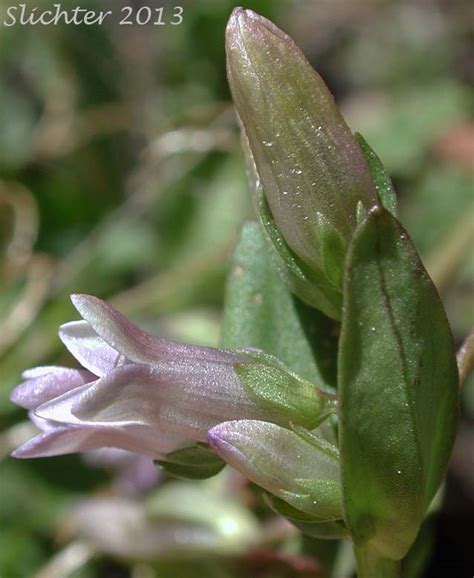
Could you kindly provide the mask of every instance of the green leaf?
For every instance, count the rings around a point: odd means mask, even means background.
[[[335,351],[337,346],[337,328],[335,323],[314,309],[308,307],[292,296],[280,276],[273,259],[273,251],[267,242],[259,224],[251,222],[244,226],[233,256],[226,294],[226,303],[223,324],[222,343],[224,347],[239,348],[257,348],[277,357],[290,369],[306,380],[316,383],[335,385],[336,367]]]
[[[340,446],[342,457],[342,477],[346,521],[357,543],[370,542],[383,556],[395,559],[403,557],[414,540],[425,512],[445,473],[455,434],[458,403],[458,376],[451,333],[441,301],[406,232],[389,212],[381,208],[374,208],[356,232],[348,254],[345,281],[345,304],[339,353],[340,431]]]
[[[374,185],[376,190],[378,199],[382,206],[388,210],[394,217],[398,217],[398,206],[397,197],[391,180],[381,160],[375,152],[360,133],[355,133],[355,137],[364,155],[369,167]]]
[[[209,478],[219,473],[226,464],[214,454],[206,444],[199,443],[194,446],[177,450],[167,455],[166,460],[155,460],[155,464],[170,474],[176,477],[185,479],[200,480]]]
[[[414,543],[407,554],[402,563],[402,574],[403,578],[419,578],[423,575],[425,570],[432,559],[439,522],[439,517],[430,512],[423,521],[420,531]]]

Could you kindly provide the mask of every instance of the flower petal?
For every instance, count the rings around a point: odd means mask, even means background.
[[[49,368],[45,367],[37,368],[24,372],[22,376],[29,377],[26,381],[16,387],[11,393],[10,398],[12,402],[27,409],[33,409],[42,404],[70,390],[94,380],[95,376],[88,371],[54,366]]]
[[[187,417],[181,414],[160,420],[152,419],[145,419],[140,404],[148,408],[149,404],[145,397],[140,400],[131,399],[131,412],[128,408],[127,400],[120,400],[120,385],[137,382],[148,386],[152,385],[145,380],[150,371],[144,366],[131,365],[120,368],[91,384],[86,384],[53,399],[39,406],[30,417],[39,428],[48,433],[58,429],[90,430],[104,435],[111,431],[111,442],[106,444],[101,438],[94,442],[94,447],[117,447],[157,457],[183,447],[192,445],[196,439],[193,430],[189,426],[183,427],[179,422]],[[108,412],[106,408],[103,415],[95,415],[94,421],[87,416],[83,418],[72,411],[75,405],[80,406],[89,399],[89,390],[94,388],[99,382],[105,385],[112,398],[117,397],[118,406]],[[90,447],[71,451],[87,451]],[[205,440],[205,430],[199,438]],[[153,415],[153,406],[149,413]],[[215,419],[208,428],[215,424]]]
[[[56,424],[81,426],[88,422],[79,419],[72,413],[71,409],[74,402],[94,384],[89,383],[71,390],[44,403],[35,408],[34,413],[36,416],[42,419]]]
[[[133,362],[153,364],[162,361],[186,360],[191,361],[210,361],[218,363],[226,363],[230,364],[242,362],[243,358],[236,352],[208,347],[201,347],[177,343],[153,336],[145,332],[129,321],[125,316],[108,304],[94,296],[84,295],[72,295],[71,300],[78,311],[103,340]]]
[[[62,325],[59,330],[59,337],[70,352],[81,364],[81,365],[95,374],[101,376],[112,370],[119,363],[123,360],[123,356],[102,339],[86,321],[74,321]]]
[[[65,368],[61,366],[55,366],[52,365],[48,366],[39,366],[22,371],[21,377],[26,380],[31,379],[53,373],[63,371]]]
[[[190,445],[191,441],[172,434],[165,434],[147,426],[102,427],[86,425],[82,427],[62,425],[53,426],[52,422],[48,422],[47,430],[27,442],[11,453],[12,457],[19,458],[30,458],[43,457],[83,452],[105,447],[119,448],[132,452],[147,455],[155,459],[164,459],[167,454]]]
[[[142,424],[150,425],[168,431],[173,431],[200,441],[206,441],[207,430],[220,422],[240,417],[268,419],[277,419],[272,407],[260,407],[253,398],[242,386],[233,369],[229,366],[210,363],[174,363],[172,364],[161,364],[159,368],[135,365],[123,366],[96,382],[74,398],[73,405],[69,410],[77,419],[91,423]],[[39,414],[54,420],[58,410],[44,414],[44,405]]]
[[[12,452],[11,456],[18,459],[22,459],[46,457],[85,451],[93,448],[95,446],[90,444],[91,433],[85,431],[79,432],[63,427],[52,431],[44,432],[34,437]]]
[[[58,429],[58,423],[45,419],[40,417],[30,410],[28,413],[28,416],[32,423],[41,431],[45,433]]]

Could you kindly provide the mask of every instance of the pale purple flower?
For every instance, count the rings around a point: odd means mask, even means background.
[[[289,421],[284,412],[271,403],[259,403],[254,392],[243,383],[235,368],[251,362],[251,358],[243,352],[181,344],[155,337],[141,330],[108,304],[97,298],[85,295],[74,295],[71,299],[84,320],[71,322],[60,327],[59,336],[84,369],[71,369],[59,367],[40,367],[26,371],[23,376],[26,380],[12,392],[11,401],[30,410],[30,417],[42,432],[13,452],[13,456],[19,458],[39,457],[86,451],[103,447],[114,447],[148,455],[157,459],[165,459],[169,453],[207,440],[207,431],[218,423],[235,419],[261,419],[279,423]],[[303,397],[301,402],[305,407],[309,404]]]

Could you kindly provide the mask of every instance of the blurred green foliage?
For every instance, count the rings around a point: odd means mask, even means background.
[[[75,317],[67,295],[72,292],[87,292],[107,298],[151,331],[178,339],[216,345],[229,256],[241,223],[252,214],[237,129],[225,77],[224,28],[231,9],[239,3],[228,0],[181,0],[185,16],[180,26],[117,26],[0,27],[0,432],[0,577],[23,578],[36,575],[74,537],[64,524],[72,503],[81,496],[111,490],[111,474],[94,468],[76,456],[18,463],[5,456],[25,436],[20,427],[26,416],[7,399],[24,368],[47,363],[72,363],[55,336],[58,325]],[[402,218],[442,292],[457,342],[461,341],[472,323],[474,262],[467,257],[472,240],[473,202],[472,162],[474,133],[469,107],[468,3],[431,0],[420,2],[381,0],[330,3],[322,0],[250,0],[244,4],[270,18],[290,33],[327,81],[353,129],[361,132],[383,161],[399,194]],[[168,561],[157,564],[129,562],[98,554],[69,574],[73,578],[235,576],[318,576],[318,569],[274,559],[264,570],[241,560]],[[333,555],[299,540],[288,530],[263,542],[290,556],[302,556],[307,549],[318,550],[322,560],[333,560]],[[452,474],[473,502],[472,473],[462,460],[455,460]],[[473,381],[466,385],[465,427],[473,440]],[[126,2],[90,0],[80,5],[115,10]],[[239,488],[239,495],[263,518],[251,490]],[[172,8],[174,2],[134,0],[128,4]],[[0,0],[2,20],[9,1]],[[40,8],[52,3],[38,0]]]

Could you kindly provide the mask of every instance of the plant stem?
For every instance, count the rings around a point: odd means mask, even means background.
[[[461,387],[469,375],[474,369],[474,327],[473,327],[463,343],[457,354],[457,358],[460,380]]]
[[[400,561],[396,561],[382,557],[370,547],[366,545],[358,546],[354,544],[354,552],[357,564],[357,574],[358,578],[400,578],[401,574],[401,565]]]

